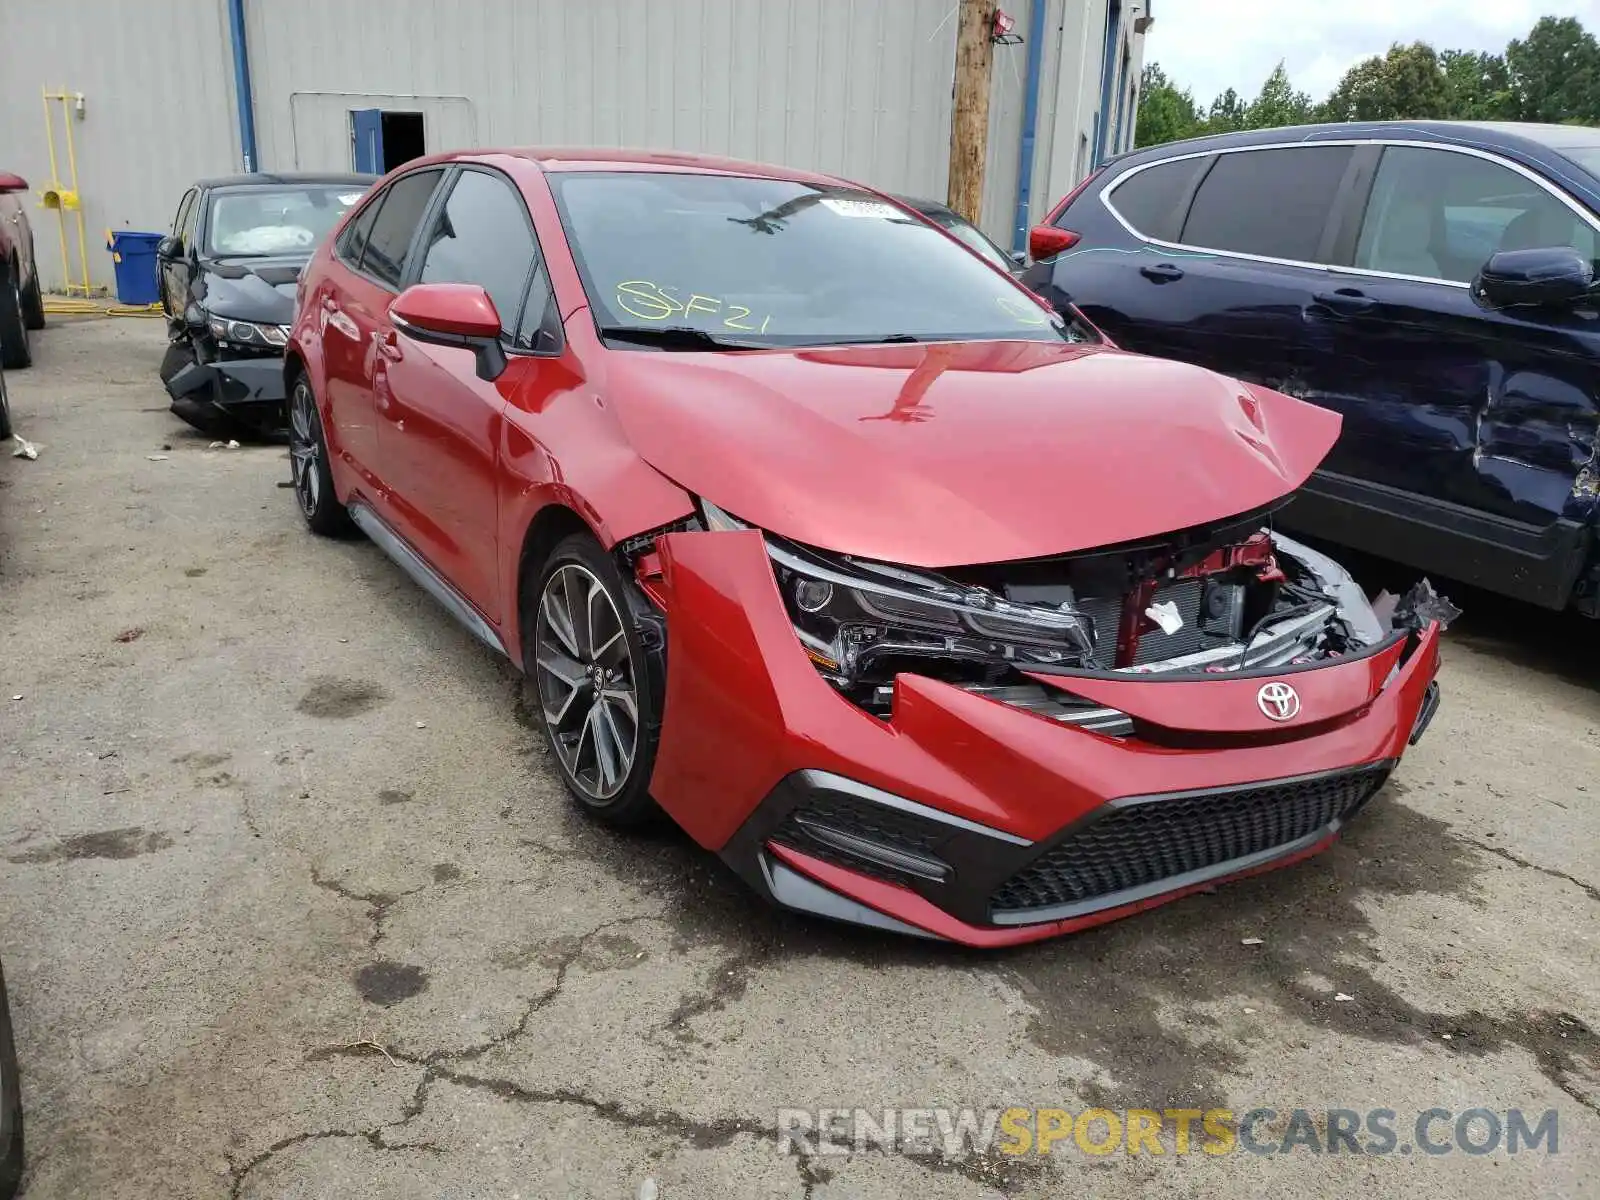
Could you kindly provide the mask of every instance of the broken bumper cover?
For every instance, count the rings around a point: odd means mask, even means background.
[[[1129,713],[1134,733],[1114,737],[1061,723],[953,685],[910,673],[896,676],[891,718],[875,718],[836,693],[817,673],[793,633],[758,532],[668,534],[658,541],[660,574],[643,582],[667,613],[669,674],[653,794],[674,819],[766,896],[786,906],[844,920],[979,946],[1014,945],[1103,923],[1236,877],[1283,866],[1321,851],[1376,793],[1433,710],[1428,698],[1438,664],[1437,627],[1389,639],[1362,655],[1327,665],[1197,679],[1099,674],[1040,676],[1041,681]],[[1274,723],[1258,707],[1258,692],[1269,679],[1292,682],[1302,705],[1292,720]]]
[[[187,420],[203,419],[220,415],[242,419],[251,423],[276,422],[286,399],[283,376],[283,358],[276,354],[219,360],[204,363],[188,361],[165,380],[174,411]]]

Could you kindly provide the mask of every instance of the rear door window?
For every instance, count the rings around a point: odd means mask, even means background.
[[[1106,202],[1142,237],[1166,241],[1177,241],[1184,216],[1182,207],[1189,196],[1195,180],[1211,162],[1211,157],[1203,155],[1149,166],[1128,175],[1110,189]]]
[[[509,337],[517,323],[525,284],[537,251],[525,203],[509,181],[483,171],[468,170],[460,174],[438,214],[424,244],[419,283],[452,282],[476,284],[484,288],[497,308],[505,334]]]
[[[1595,227],[1534,179],[1492,160],[1460,152],[1393,145],[1384,150],[1358,241],[1354,265],[1359,268],[1468,284],[1491,255],[1501,250],[1571,248],[1590,261],[1600,256]]]
[[[418,226],[442,174],[441,170],[434,169],[415,172],[401,177],[390,185],[372,227],[359,262],[361,270],[391,289],[398,289],[404,271],[406,255]]]
[[[1309,263],[1319,262],[1319,248],[1354,147],[1347,146],[1304,146],[1221,153],[1194,197],[1180,240],[1188,246]]]
[[[387,191],[374,197],[343,232],[337,245],[338,255],[350,266],[359,267],[373,225],[387,195]]]

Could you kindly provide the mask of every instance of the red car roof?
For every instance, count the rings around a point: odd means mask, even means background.
[[[615,171],[670,171],[767,177],[816,184],[838,185],[847,182],[828,175],[713,155],[686,152],[597,147],[511,147],[471,149],[431,155],[424,161],[435,162],[472,161],[500,156],[522,158],[549,172],[594,170]]]

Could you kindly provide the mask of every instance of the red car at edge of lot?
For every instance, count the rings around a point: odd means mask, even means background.
[[[592,814],[624,826],[662,810],[770,900],[808,913],[972,945],[1003,946],[1083,928],[1320,851],[1378,790],[1436,710],[1439,631],[1452,611],[1424,584],[1378,611],[1336,562],[1271,530],[1270,519],[1334,444],[1338,415],[1205,370],[1117,351],[1086,323],[1060,320],[1007,275],[892,198],[834,178],[694,155],[510,149],[432,156],[391,172],[338,227],[305,270],[285,362],[295,494],[313,531],[363,530],[473,633],[524,671],[568,790]]]

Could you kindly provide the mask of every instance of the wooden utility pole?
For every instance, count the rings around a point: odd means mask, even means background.
[[[996,0],[960,0],[955,66],[948,191],[947,200],[949,207],[976,225],[980,218],[987,149],[988,120],[993,48],[992,37],[997,6]]]

